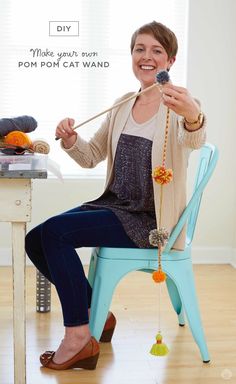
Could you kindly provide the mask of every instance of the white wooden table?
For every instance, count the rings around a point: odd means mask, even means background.
[[[25,323],[25,257],[24,242],[26,230],[26,223],[31,220],[31,206],[32,178],[47,178],[47,171],[9,171],[0,171],[0,222],[11,222],[12,226],[12,257],[13,279],[13,323],[14,345],[14,384],[26,384],[26,346]]]

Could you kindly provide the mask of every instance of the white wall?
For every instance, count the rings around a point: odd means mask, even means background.
[[[220,159],[216,170],[205,192],[194,242],[194,255],[199,261],[230,262],[234,254],[234,262],[236,266],[236,165],[234,144],[236,140],[236,116],[235,112],[236,100],[236,46],[234,42],[236,34],[236,4],[235,0],[190,0],[189,12],[188,61],[188,70],[187,81],[190,92],[202,101],[202,109],[206,112],[208,119],[208,141],[216,144],[220,151]],[[63,184],[57,180],[34,180],[32,222],[27,226],[30,228],[53,214],[63,211],[99,195],[103,187],[103,180],[91,179],[65,180]],[[9,224],[0,223],[0,265],[10,262],[11,233]]]
[[[198,247],[207,247],[216,248],[226,254],[230,249],[235,254],[236,244],[236,162],[235,158],[236,126],[236,116],[235,112],[236,98],[236,46],[234,42],[236,31],[236,2],[232,0],[190,0],[189,17],[188,82],[188,89],[201,100],[203,110],[207,113],[208,123],[208,140],[218,146],[220,153],[220,158],[214,175],[205,193],[194,244]]]

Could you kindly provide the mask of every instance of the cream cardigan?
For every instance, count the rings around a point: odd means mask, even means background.
[[[190,132],[185,129],[181,117],[171,111],[170,116],[170,127],[168,137],[166,160],[166,166],[173,169],[173,181],[165,186],[163,196],[162,226],[171,231],[177,223],[180,216],[186,205],[186,179],[188,159],[191,150],[200,148],[205,143],[205,121],[202,127],[198,130]],[[94,168],[98,163],[107,158],[107,173],[106,178],[105,191],[111,183],[113,176],[115,155],[118,141],[136,99],[133,99],[109,112],[106,117],[100,128],[89,142],[85,141],[78,134],[76,143],[69,149],[62,147],[81,167],[88,168]],[[152,169],[162,163],[162,152],[163,148],[167,109],[161,102],[157,118],[157,130],[153,140],[152,153]],[[158,218],[159,206],[159,198],[160,186],[153,182],[156,217]],[[175,249],[184,249],[185,241],[185,231],[184,229],[174,244]],[[134,94],[130,93],[123,96],[118,102]]]

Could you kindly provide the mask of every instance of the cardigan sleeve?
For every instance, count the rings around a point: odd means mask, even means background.
[[[178,118],[178,140],[179,144],[192,149],[198,149],[203,146],[206,140],[206,118],[204,114],[204,118],[202,127],[194,131],[190,131],[186,129],[184,123],[184,119],[181,117]]]
[[[72,147],[68,149],[64,148],[62,142],[61,145],[62,149],[74,160],[83,168],[94,168],[97,164],[105,159],[107,155],[107,147],[108,133],[110,121],[110,113],[107,115],[100,128],[95,134],[88,142],[86,141],[78,135],[76,141]]]
[[[74,160],[83,168],[93,168],[100,162],[106,159],[108,152],[108,139],[109,133],[113,128],[114,120],[118,111],[119,111],[119,106],[116,107],[116,103],[117,104],[133,94],[133,92],[130,92],[117,99],[114,104],[112,110],[108,113],[99,130],[95,134],[88,142],[86,141],[78,135],[76,141],[72,147],[68,149],[64,148],[61,141],[61,148]]]

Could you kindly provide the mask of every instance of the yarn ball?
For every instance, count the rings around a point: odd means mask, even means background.
[[[154,229],[149,232],[149,242],[152,246],[157,247],[164,246],[168,240],[169,238],[169,232],[163,227],[159,227],[161,228]]]
[[[162,185],[167,184],[172,181],[173,177],[173,170],[169,168],[170,169],[167,169],[163,166],[158,166],[153,170],[152,175],[153,178],[157,183]]]
[[[162,84],[162,85],[168,82],[170,79],[169,73],[165,70],[161,70],[161,71],[157,73],[156,77],[156,81],[160,84]]]
[[[25,148],[29,148],[32,144],[32,142],[30,138],[26,133],[19,131],[11,131],[6,135],[4,139],[4,143],[8,145],[20,147]]]
[[[34,153],[48,154],[50,151],[50,147],[48,143],[43,140],[39,139],[35,140],[34,140],[31,147]]]
[[[25,115],[13,118],[4,118],[0,119],[0,136],[6,136],[9,132],[14,131],[19,131],[27,133],[31,132],[35,130],[37,126],[37,122],[33,117]]]

